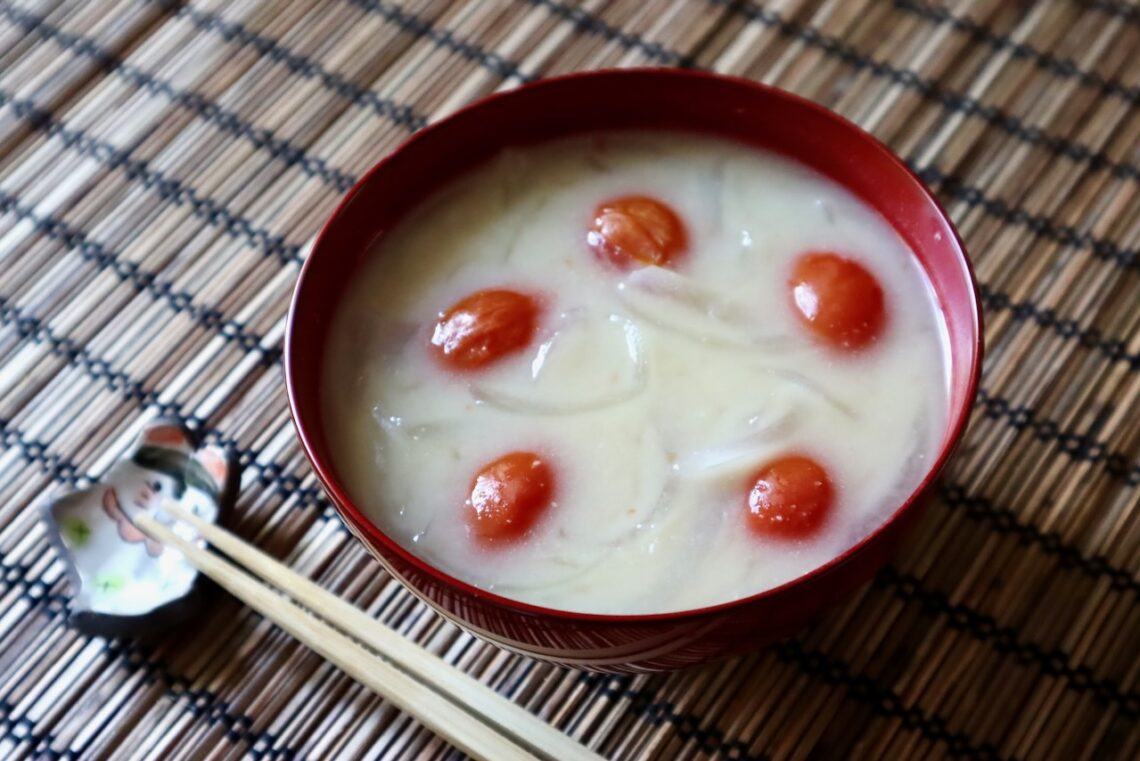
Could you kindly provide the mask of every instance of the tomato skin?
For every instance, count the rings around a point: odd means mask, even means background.
[[[605,201],[596,208],[591,228],[587,234],[587,242],[596,255],[604,261],[624,270],[643,265],[669,266],[688,248],[688,236],[684,225],[678,215],[669,206],[658,200],[647,196],[625,196]]]
[[[810,252],[797,258],[788,282],[792,306],[799,320],[821,340],[835,349],[847,351],[856,351],[867,347],[880,336],[886,321],[885,299],[882,288],[874,276],[859,263],[830,252]]]
[[[749,528],[758,535],[783,539],[805,539],[816,533],[826,520],[832,509],[834,501],[834,489],[825,469],[813,459],[803,455],[787,455],[763,465],[754,475],[746,503],[746,517]]]
[[[527,346],[532,340],[537,329],[541,308],[537,299],[527,294],[507,289],[487,289],[472,293],[457,302],[441,315],[434,329],[430,344],[439,361],[448,368],[461,371],[477,370]]]
[[[469,496],[465,504],[468,524],[476,538],[483,544],[514,541],[527,534],[551,505],[554,495],[555,475],[550,465],[538,454],[526,451],[517,451],[505,455],[481,468],[473,480]]]

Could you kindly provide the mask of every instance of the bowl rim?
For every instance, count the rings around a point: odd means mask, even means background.
[[[783,595],[843,565],[914,509],[939,476],[963,436],[977,392],[982,368],[984,333],[980,294],[974,269],[958,231],[941,203],[913,170],[882,142],[848,119],[811,100],[782,89],[739,77],[698,70],[652,67],[588,70],[534,81],[480,98],[415,132],[366,171],[338,203],[321,228],[301,268],[291,298],[285,332],[284,361],[285,379],[291,419],[305,454],[334,507],[353,533],[367,535],[366,545],[372,542],[399,556],[407,564],[448,587],[498,607],[529,616],[595,624],[634,625],[642,623],[671,622],[706,617]],[[656,613],[624,614],[582,612],[533,604],[485,590],[450,574],[411,552],[383,531],[357,507],[334,475],[332,457],[325,457],[308,432],[299,412],[294,330],[298,315],[299,297],[317,251],[357,194],[393,160],[460,118],[491,103],[522,96],[534,90],[561,86],[565,81],[589,79],[636,79],[647,75],[734,84],[767,98],[784,99],[860,137],[915,185],[937,211],[953,237],[957,263],[961,266],[974,296],[967,303],[972,313],[969,321],[974,333],[970,348],[967,384],[958,409],[951,409],[942,443],[921,480],[902,503],[867,535],[835,557],[786,582],[751,595],[706,606]],[[423,595],[394,570],[388,560],[376,559],[417,596]]]

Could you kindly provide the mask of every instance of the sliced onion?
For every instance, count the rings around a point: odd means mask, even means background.
[[[618,285],[619,298],[632,315],[661,329],[705,343],[735,347],[749,347],[774,344],[787,339],[777,334],[758,334],[748,322],[747,310],[740,304],[727,300],[716,291],[668,269],[650,266],[638,269],[626,276]]]
[[[794,413],[790,408],[776,412],[762,413],[751,418],[748,424],[751,430],[745,435],[723,444],[696,450],[682,457],[673,468],[679,477],[690,479],[724,479],[742,475],[778,450],[786,440],[794,421]]]
[[[530,364],[530,378],[502,377],[495,382],[475,383],[470,388],[476,401],[507,412],[541,415],[567,415],[594,411],[632,400],[645,392],[648,379],[645,352],[640,331],[630,319],[615,315],[593,320],[576,315],[565,321],[537,350]],[[600,353],[605,351],[607,341],[616,359],[612,364],[596,361]],[[592,340],[587,332],[600,326],[611,335]],[[623,381],[616,387],[605,388],[609,378],[616,373]]]
[[[826,402],[839,412],[852,419],[858,419],[856,411],[835,394],[820,383],[797,371],[783,368],[767,368],[767,373],[787,381],[796,387]]]
[[[498,592],[512,593],[520,591],[545,590],[557,588],[579,580],[598,568],[598,562],[604,553],[600,548],[596,552],[577,558],[572,558],[564,554],[548,556],[537,555],[527,558],[526,573],[504,573],[504,580],[496,582],[491,588]]]

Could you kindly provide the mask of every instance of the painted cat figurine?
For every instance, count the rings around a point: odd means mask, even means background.
[[[145,428],[126,458],[115,463],[100,482],[91,487],[62,496],[46,506],[45,517],[51,535],[66,562],[73,592],[71,620],[81,630],[100,635],[130,635],[153,631],[183,620],[194,612],[198,572],[178,554],[146,536],[132,523],[135,516],[144,511],[190,540],[198,540],[190,527],[173,522],[162,507],[167,500],[213,523],[233,498],[232,460],[218,447],[195,448],[191,435],[177,424],[161,421]]]

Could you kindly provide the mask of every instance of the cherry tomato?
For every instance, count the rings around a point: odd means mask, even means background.
[[[538,455],[532,452],[519,451],[507,454],[483,467],[476,475],[466,504],[468,523],[475,535],[485,543],[514,540],[526,534],[551,504],[554,492],[554,474],[552,468]]]
[[[540,310],[537,300],[531,296],[507,289],[487,289],[470,294],[456,303],[440,316],[431,338],[431,344],[442,364],[457,370],[473,370],[478,369],[526,346],[532,339],[536,331]]]
[[[883,291],[874,276],[860,264],[832,253],[812,252],[801,256],[796,262],[789,284],[792,304],[799,318],[816,336],[837,349],[856,350],[864,348],[876,339],[882,331],[886,317]]]
[[[756,473],[747,501],[747,521],[752,530],[761,535],[785,539],[799,539],[808,537],[818,530],[831,511],[834,499],[834,491],[828,475],[822,466],[812,459],[801,455],[790,455],[769,462]]]
[[[687,249],[688,242],[685,227],[675,212],[667,205],[656,199],[644,196],[626,196],[607,201],[598,206],[592,226],[587,235],[587,242],[599,257],[625,270],[640,265],[667,266]]]

